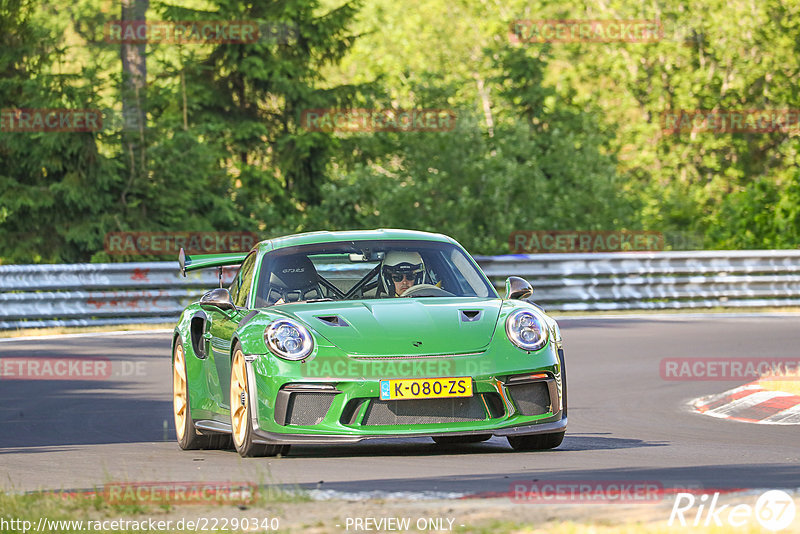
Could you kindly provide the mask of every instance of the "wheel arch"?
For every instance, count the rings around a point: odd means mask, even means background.
[[[254,331],[257,327],[248,324],[255,317],[259,315],[259,310],[253,310],[242,319],[238,327],[231,338],[230,345],[230,353],[229,355],[231,363],[233,361],[234,349],[237,344],[241,345],[245,355],[254,354],[261,352],[260,350],[251,350],[256,347],[251,347],[249,343],[255,343],[252,338],[260,339],[258,332]]]
[[[175,353],[175,349],[179,339],[184,339],[180,332],[179,328],[176,327],[173,333],[171,345],[171,351],[170,355],[171,359],[171,364],[174,365]]]
[[[240,338],[237,331],[237,333],[235,333],[231,339],[230,348],[230,357],[232,363],[234,355],[235,351],[235,347],[238,345],[241,345]]]

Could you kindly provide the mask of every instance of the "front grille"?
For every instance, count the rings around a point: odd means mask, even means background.
[[[289,425],[315,425],[322,421],[330,408],[335,395],[329,393],[309,392],[293,392],[290,397],[288,403],[286,420]]]
[[[367,408],[362,424],[371,426],[388,425],[419,424],[445,423],[486,420],[486,415],[480,395],[467,398],[424,399],[396,401],[372,400]]]
[[[528,416],[541,415],[551,411],[549,390],[546,382],[534,382],[507,386],[509,392],[511,397],[522,414]]]

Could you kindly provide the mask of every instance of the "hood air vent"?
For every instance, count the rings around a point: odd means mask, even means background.
[[[482,314],[482,310],[460,310],[460,316],[462,322],[473,322],[477,321],[481,318]]]
[[[328,316],[316,316],[317,319],[330,326],[339,327],[346,327],[350,325],[342,318],[336,315],[330,315]]]

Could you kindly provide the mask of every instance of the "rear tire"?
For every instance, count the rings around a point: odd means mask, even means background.
[[[485,441],[491,438],[492,434],[482,434],[478,435],[452,436],[436,436],[431,439],[439,445],[445,446],[477,443]]]
[[[182,341],[179,337],[175,345],[173,363],[173,410],[177,442],[182,450],[216,450],[233,448],[231,436],[226,434],[201,434],[194,425],[192,417],[188,393],[188,386],[186,358]]]
[[[564,431],[556,433],[540,434],[508,437],[508,441],[512,448],[518,451],[546,450],[555,448],[562,444],[565,433]]]
[[[282,455],[287,455],[290,445],[281,445],[261,444],[253,442],[255,434],[252,425],[250,409],[250,392],[244,356],[241,346],[237,343],[234,348],[234,355],[231,365],[230,410],[233,444],[240,456],[245,457],[260,457]]]

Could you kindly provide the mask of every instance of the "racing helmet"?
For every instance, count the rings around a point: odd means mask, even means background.
[[[399,282],[405,277],[413,276],[414,285],[420,284],[424,282],[425,272],[425,265],[419,253],[393,250],[386,253],[382,263],[380,277],[382,288],[388,296],[395,296],[395,278]]]

